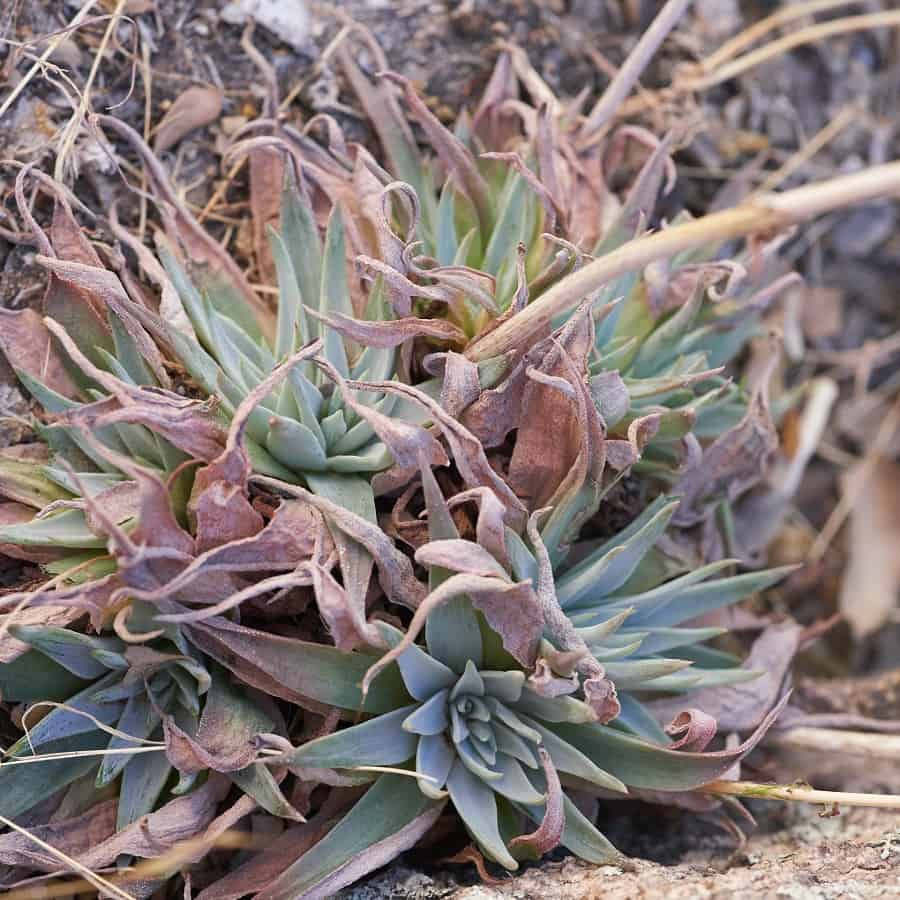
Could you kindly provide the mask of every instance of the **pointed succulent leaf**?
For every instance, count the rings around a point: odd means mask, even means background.
[[[667,599],[655,605],[647,605],[635,602],[636,610],[628,624],[640,627],[646,620],[657,626],[673,626],[735,603],[755,592],[761,591],[780,580],[794,568],[790,566],[758,572],[753,572],[699,584],[677,592],[665,592]]]
[[[404,730],[417,735],[430,736],[439,735],[447,729],[450,723],[447,712],[449,693],[448,688],[438,692],[416,709],[403,721],[402,726]]]
[[[517,803],[532,804],[541,803],[544,799],[543,794],[535,789],[527,777],[519,762],[514,758],[503,753],[499,753],[495,766],[502,774],[502,778],[490,783],[491,788],[497,793]]]
[[[390,712],[410,701],[397,667],[393,666],[386,668],[371,685],[364,699],[360,687],[364,675],[378,657],[365,653],[347,653],[326,645],[303,641],[251,629],[221,619],[189,626],[192,641],[211,657],[229,669],[245,683],[287,699],[302,697],[355,712],[361,710],[373,713]]]
[[[421,736],[418,743],[416,758],[416,771],[422,775],[418,780],[419,787],[426,796],[432,799],[442,799],[448,795],[444,787],[456,757],[452,745],[444,734],[434,734]]]
[[[96,704],[91,699],[96,687],[109,684],[118,675],[112,674],[89,686],[68,700],[65,708],[54,708],[32,728],[28,736],[24,736],[7,750],[7,758],[14,759],[38,754],[65,753],[100,750],[108,745],[110,736],[96,727],[95,720],[113,727],[123,709],[121,704]],[[37,764],[14,766],[0,766],[0,815],[15,818],[96,767],[99,761],[97,755],[48,761]]]
[[[277,781],[268,766],[263,763],[255,763],[244,769],[229,773],[230,780],[247,795],[253,798],[262,809],[277,817],[295,821],[304,821],[302,816],[298,812],[289,802],[282,792]]]
[[[395,775],[382,775],[340,822],[256,896],[258,900],[322,900],[335,894],[338,890],[386,863],[415,844],[438,819],[444,804],[423,795],[414,778]]]
[[[562,723],[549,725],[553,732],[592,759],[602,760],[607,770],[631,787],[665,791],[691,790],[718,778],[753,749],[776,719],[787,701],[786,697],[768,715],[750,738],[737,748],[705,753],[693,753],[670,750],[624,734],[610,727],[594,723],[578,726]]]
[[[11,635],[17,639],[27,643],[75,675],[83,679],[98,678],[108,673],[108,668],[93,655],[94,650],[120,650],[122,646],[119,640],[91,637],[65,628],[53,626],[37,626],[11,625],[9,629]]]
[[[560,737],[553,731],[536,720],[523,716],[523,721],[540,734],[542,747],[549,753],[554,766],[559,772],[571,775],[609,791],[627,794],[629,789],[620,779],[603,770],[590,758]]]
[[[447,781],[447,789],[454,806],[467,828],[483,851],[492,859],[512,870],[518,869],[518,864],[509,851],[500,834],[497,818],[497,802],[492,788],[466,768],[458,759],[452,769]]]
[[[89,548],[103,548],[106,544],[106,539],[93,533],[87,525],[84,514],[81,510],[70,509],[44,517],[36,518],[26,523],[0,527],[0,542],[36,547],[78,549]]]
[[[656,719],[645,706],[630,693],[622,691],[617,693],[621,709],[620,714],[610,725],[630,733],[649,742],[664,745],[668,742],[669,738]]]
[[[29,650],[10,661],[4,662],[0,666],[0,697],[5,702],[64,701],[85,686],[85,681],[72,673],[37,650]]]
[[[593,598],[607,596],[627,581],[645,555],[663,533],[678,507],[678,501],[664,502],[664,498],[660,498],[645,511],[633,525],[602,546],[589,557],[558,580],[557,593],[561,606],[565,609],[591,602]]]
[[[518,702],[510,705],[513,710],[538,719],[549,722],[589,723],[596,721],[596,715],[589,705],[572,697],[564,696],[551,698],[542,697],[526,686]]]
[[[128,699],[115,728],[123,734],[132,736],[135,740],[131,741],[119,736],[113,736],[109,743],[109,749],[119,750],[130,747],[137,747],[146,740],[159,721],[159,717],[154,711],[146,694],[142,692]],[[110,755],[102,759],[96,780],[97,787],[102,787],[112,782],[135,756],[122,753],[116,755]]]
[[[313,768],[350,768],[363,765],[396,765],[405,762],[415,756],[418,736],[403,729],[403,723],[418,707],[414,705],[403,707],[356,725],[306,743],[286,756],[288,765]]]
[[[120,831],[153,811],[172,773],[172,767],[163,751],[139,754],[132,758],[123,771],[119,794],[116,828]]]

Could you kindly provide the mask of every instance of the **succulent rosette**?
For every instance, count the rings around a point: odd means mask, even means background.
[[[447,130],[404,78],[367,76],[345,46],[341,66],[383,145],[385,167],[322,116],[302,131],[274,117],[252,125],[234,150],[250,160],[255,266],[266,290],[196,222],[151,151],[127,125],[105,116],[96,121],[142,161],[163,225],[153,253],[110,212],[90,241],[65,190],[26,167],[18,175],[16,198],[50,279],[43,309],[0,314],[0,344],[36,404],[35,441],[0,452],[0,544],[5,552],[39,565],[49,581],[1,598],[0,688],[4,700],[51,707],[9,751],[15,765],[0,765],[0,816],[38,815],[58,795],[69,818],[103,816],[104,837],[88,858],[96,868],[164,852],[145,835],[215,835],[258,808],[288,823],[271,870],[237,857],[220,890],[269,900],[327,896],[414,845],[452,808],[481,854],[508,869],[561,845],[588,861],[609,862],[618,853],[582,810],[578,795],[680,794],[719,777],[754,747],[775,713],[737,748],[703,753],[716,725],[698,709],[675,747],[649,701],[728,687],[757,675],[715,644],[724,629],[698,623],[774,582],[784,570],[743,573],[719,552],[693,566],[670,538],[697,525],[706,548],[740,495],[760,483],[777,441],[765,381],[735,385],[724,369],[758,332],[762,313],[794,276],[777,277],[771,245],[732,261],[711,246],[591,282],[584,271],[662,223],[656,201],[672,180],[671,143],[630,125],[602,130],[577,101],[561,103],[515,49],[503,52],[478,109]],[[636,488],[625,528],[603,519],[604,505],[623,483]],[[45,232],[25,196],[31,178],[54,199],[53,223]],[[421,149],[402,110],[406,106],[430,149]],[[148,897],[164,878],[134,888]]]

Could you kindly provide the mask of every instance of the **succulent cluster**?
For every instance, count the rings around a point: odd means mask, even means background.
[[[759,480],[776,441],[763,383],[741,387],[722,372],[758,328],[760,314],[788,281],[769,276],[765,248],[744,260],[723,260],[714,246],[585,289],[564,315],[536,324],[522,344],[492,354],[493,340],[555,290],[569,289],[588,261],[621,248],[655,224],[654,203],[672,173],[668,142],[632,126],[601,134],[586,128],[578,103],[560,103],[514,50],[503,54],[479,107],[450,133],[398,75],[369,79],[345,50],[343,69],[381,140],[385,166],[327,122],[328,146],[282,123],[235,146],[250,162],[254,208],[277,211],[257,263],[277,276],[277,306],[262,303],[242,270],[189,215],[146,145],[122,123],[99,117],[146,165],[163,224],[154,255],[111,215],[105,225],[116,246],[87,241],[63,190],[38,179],[55,200],[49,233],[33,220],[24,189],[35,172],[20,171],[17,195],[50,278],[43,312],[2,312],[0,344],[39,407],[34,441],[0,454],[2,551],[39,564],[49,581],[5,598],[0,663],[1,698],[44,708],[0,767],[0,814],[15,818],[58,796],[72,821],[113,801],[116,812],[89,860],[98,869],[123,857],[166,856],[178,812],[182,837],[224,830],[257,807],[284,821],[288,839],[261,868],[253,858],[224,876],[221,891],[267,899],[326,896],[418,842],[452,806],[480,854],[510,869],[561,844],[588,861],[610,861],[617,853],[569,794],[683,793],[718,777],[750,750],[770,721],[735,750],[704,752],[715,725],[697,709],[675,746],[646,700],[744,681],[756,674],[708,642],[722,635],[714,614],[781,577],[778,571],[735,574],[735,560],[715,559],[691,568],[671,537],[718,530],[721,510]],[[616,531],[604,513],[613,491],[632,486],[631,523]],[[129,890],[147,897],[166,876],[128,880]],[[401,96],[430,149],[421,152],[399,103]]]

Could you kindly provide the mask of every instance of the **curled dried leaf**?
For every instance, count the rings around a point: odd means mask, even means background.
[[[221,114],[223,106],[224,96],[219,88],[212,86],[192,86],[181,93],[171,105],[156,128],[153,147],[156,153],[161,153],[170,149],[183,139],[190,132],[215,122]]]

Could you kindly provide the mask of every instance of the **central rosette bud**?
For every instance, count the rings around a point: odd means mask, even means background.
[[[428,796],[445,796],[445,788],[455,800],[460,794],[471,795],[487,788],[520,803],[539,804],[545,798],[526,773],[526,769],[536,773],[541,769],[537,750],[542,740],[541,733],[512,709],[522,698],[525,676],[520,672],[479,671],[470,660],[461,675],[452,675],[426,700],[403,720],[403,730],[419,736],[416,758],[420,787]]]

